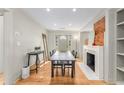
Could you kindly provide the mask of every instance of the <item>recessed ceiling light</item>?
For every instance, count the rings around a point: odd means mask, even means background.
[[[68,24],[70,26],[73,24]]]
[[[75,12],[76,12],[76,8],[73,8],[72,11]]]
[[[56,26],[56,24],[53,25]]]
[[[49,12],[50,12],[50,8],[47,8],[46,11]]]

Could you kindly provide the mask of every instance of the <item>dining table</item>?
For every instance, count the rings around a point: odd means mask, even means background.
[[[54,62],[57,62],[58,61],[62,63],[62,64],[64,68],[64,63],[67,62],[71,62],[72,71],[71,76],[73,79],[75,72],[75,63],[76,59],[75,58],[72,54],[71,51],[62,52],[58,51],[57,51],[51,56],[50,61],[51,59],[51,77],[54,77]],[[70,65],[70,64],[69,63],[69,65]]]

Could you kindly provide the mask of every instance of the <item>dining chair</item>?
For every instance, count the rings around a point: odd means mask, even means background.
[[[52,53],[53,55],[56,51],[54,48],[52,51]]]
[[[69,70],[70,68],[72,72],[72,61],[65,61],[64,64],[64,71],[63,72],[65,76],[65,71],[67,67],[68,70],[68,76],[69,74]]]
[[[56,69],[56,74],[57,76],[58,72],[59,67],[61,69],[61,73],[63,77],[64,76],[63,65],[62,61],[54,61],[53,64],[53,69]]]
[[[54,48],[53,50],[49,52],[50,54],[50,58],[56,51]]]
[[[52,56],[52,52],[50,50],[50,58]]]
[[[72,55],[76,58],[77,58],[77,51],[73,50],[72,51]]]
[[[58,69],[61,68],[61,72],[63,73],[63,68],[62,70],[63,67],[60,61],[54,61],[53,64],[54,65],[53,68],[56,69],[56,73],[58,74]],[[50,58],[56,51],[54,48],[50,53]]]
[[[73,49],[72,52],[71,52],[73,56],[75,55],[75,51]]]
[[[77,58],[77,50],[74,55],[75,58]]]

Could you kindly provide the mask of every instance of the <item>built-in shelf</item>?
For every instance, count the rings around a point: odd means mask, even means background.
[[[124,9],[123,8],[119,8],[117,11],[117,13],[123,11]]]
[[[117,69],[123,72],[124,72],[124,67],[117,67]]]
[[[118,81],[117,80],[116,85],[124,85],[124,81]]]
[[[117,40],[124,40],[124,38],[117,38]]]
[[[116,23],[117,21],[116,26],[116,38],[117,36],[116,41],[116,60],[117,58],[116,63],[116,80],[117,84],[124,84],[124,9],[122,8],[123,9],[118,9],[116,15],[117,13],[116,19],[117,17]]]
[[[124,56],[124,53],[117,53],[117,55],[119,55]]]
[[[117,26],[122,25],[124,25],[124,21],[122,22],[117,23]]]

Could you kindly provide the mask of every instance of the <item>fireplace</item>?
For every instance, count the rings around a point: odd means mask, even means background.
[[[99,80],[103,80],[103,65],[104,67],[103,61],[104,63],[103,58],[103,46],[84,46],[83,49],[83,58],[84,64],[86,67],[85,71],[86,69],[85,73],[89,75],[86,76],[91,77],[95,78],[95,77]]]
[[[87,52],[87,64],[95,73],[95,55]]]

